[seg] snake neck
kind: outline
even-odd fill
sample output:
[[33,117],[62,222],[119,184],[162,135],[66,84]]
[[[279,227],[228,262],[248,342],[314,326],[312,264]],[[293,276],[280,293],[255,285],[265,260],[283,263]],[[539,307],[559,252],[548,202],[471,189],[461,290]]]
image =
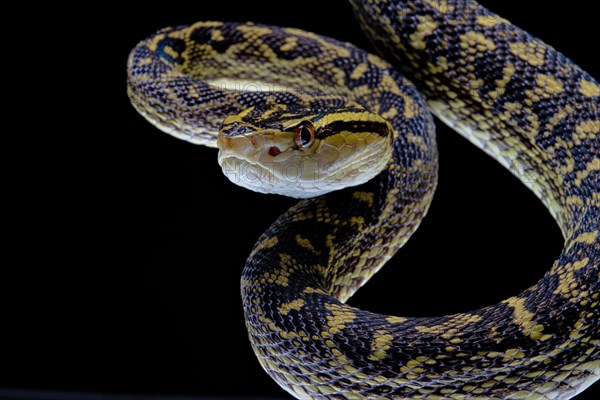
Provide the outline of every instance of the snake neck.
[[[355,309],[343,303],[375,273],[412,235],[429,208],[437,180],[437,156],[433,134],[433,123],[428,114],[422,113],[398,131],[392,160],[384,172],[364,185],[301,202],[278,219],[258,241],[244,268],[241,281],[245,318],[252,346],[265,370],[285,389],[297,398],[326,398],[325,393],[351,393],[359,388],[346,385],[342,381],[335,384],[337,372],[327,373],[327,368],[346,366],[356,373],[369,359],[350,360],[349,356],[365,346],[373,339],[362,324],[368,321],[376,326],[386,322],[385,317]],[[378,361],[381,353],[374,349],[364,356]],[[356,386],[360,380],[358,374],[350,380]],[[424,136],[413,136],[411,132],[424,132]],[[320,389],[312,385],[318,381],[323,384]],[[358,338],[351,333],[361,332]]]

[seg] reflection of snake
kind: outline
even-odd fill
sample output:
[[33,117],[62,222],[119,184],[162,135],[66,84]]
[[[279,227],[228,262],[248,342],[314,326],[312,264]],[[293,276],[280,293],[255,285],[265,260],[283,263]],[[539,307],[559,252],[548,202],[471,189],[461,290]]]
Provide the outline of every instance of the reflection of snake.
[[[405,243],[426,213],[435,187],[437,166],[432,120],[415,88],[387,63],[348,44],[303,31],[248,24],[206,22],[164,30],[137,45],[129,58],[129,94],[136,109],[161,129],[192,142],[215,146],[217,129],[225,119],[219,139],[221,164],[231,168],[228,177],[256,190],[282,193],[279,185],[292,183],[285,193],[304,198],[337,189],[337,183],[351,186],[378,175],[363,185],[304,200],[284,214],[263,234],[248,260],[242,277],[242,294],[250,341],[263,367],[284,388],[298,398],[543,399],[570,399],[600,376],[600,206],[599,83],[557,51],[470,0],[351,0],[360,22],[380,52],[407,74],[426,98],[435,115],[507,167],[516,170],[558,221],[566,239],[562,254],[550,270],[536,285],[498,304],[470,312],[435,318],[408,318],[372,314],[343,303]],[[285,90],[231,90],[231,83],[285,86]],[[280,166],[307,161],[311,174],[299,167],[292,180]],[[326,181],[320,169],[336,170],[337,178]],[[257,168],[250,179],[240,172],[247,164]],[[343,173],[353,165],[358,173]],[[368,178],[355,178],[365,170]]]

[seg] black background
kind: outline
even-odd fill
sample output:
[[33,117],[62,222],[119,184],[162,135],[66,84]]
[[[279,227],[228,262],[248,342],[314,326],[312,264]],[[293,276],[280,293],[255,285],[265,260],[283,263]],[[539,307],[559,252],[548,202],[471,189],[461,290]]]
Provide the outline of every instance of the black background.
[[[51,120],[32,112],[23,119],[41,135],[30,142],[20,163],[8,173],[7,181],[29,166],[31,179],[17,179],[13,191],[15,207],[7,208],[6,219],[10,221],[5,249],[14,256],[6,264],[19,280],[3,282],[10,295],[5,305],[1,358],[7,370],[0,379],[0,387],[114,393],[213,395],[286,396],[261,369],[250,348],[244,327],[238,279],[246,258],[258,236],[295,200],[252,193],[232,185],[219,170],[215,150],[187,144],[158,131],[134,111],[127,99],[125,87],[127,54],[137,42],[162,27],[204,20],[251,21],[302,28],[371,48],[343,0],[284,2],[255,1],[239,3],[225,0],[213,3],[170,1],[157,8],[144,1],[115,7],[97,5],[36,34],[38,39],[52,44],[42,53],[47,66],[62,70],[61,78],[50,79],[40,70],[28,77],[50,82],[44,94]],[[562,247],[561,234],[542,204],[509,173],[452,131],[438,124],[441,169],[439,187],[429,215],[405,248],[350,301],[352,305],[395,315],[429,316],[465,311],[495,303],[532,285],[550,266]],[[597,14],[582,0],[574,0],[556,7],[534,1],[482,1],[488,7],[564,52],[595,77],[600,77],[597,59]],[[600,388],[597,384],[578,399],[599,399]],[[218,215],[211,223],[206,215]]]

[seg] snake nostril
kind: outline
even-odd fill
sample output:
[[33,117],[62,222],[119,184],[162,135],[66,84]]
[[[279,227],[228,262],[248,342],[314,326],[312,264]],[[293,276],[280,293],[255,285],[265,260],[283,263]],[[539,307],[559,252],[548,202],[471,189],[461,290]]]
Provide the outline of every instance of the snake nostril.
[[272,156],[274,157],[280,154],[281,154],[281,150],[277,147],[275,146],[271,146],[273,147],[270,147],[268,152],[270,156]]

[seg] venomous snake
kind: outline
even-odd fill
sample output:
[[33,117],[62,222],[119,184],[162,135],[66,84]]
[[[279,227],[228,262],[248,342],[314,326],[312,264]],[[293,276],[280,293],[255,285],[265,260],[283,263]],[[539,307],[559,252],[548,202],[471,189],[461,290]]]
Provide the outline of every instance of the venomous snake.
[[[600,378],[600,143],[600,84],[561,53],[471,0],[349,0],[362,27],[385,60],[346,43],[297,29],[241,23],[205,22],[162,30],[135,46],[128,61],[128,92],[133,105],[144,117],[164,131],[194,143],[220,148],[219,160],[229,178],[254,190],[308,197],[286,212],[262,235],[246,262],[241,282],[244,311],[251,344],[262,366],[276,382],[296,398],[369,399],[383,398],[440,399],[570,399]],[[427,212],[436,184],[438,159],[431,112],[507,168],[518,165],[528,178],[524,183],[541,199],[558,223],[565,238],[564,250],[549,271],[534,286],[497,304],[469,312],[433,318],[398,317],[371,313],[344,304],[409,238]],[[272,85],[270,90],[235,90],[231,81]],[[287,181],[283,168],[292,164],[299,170]],[[250,165],[254,173],[240,180],[240,168]]]

